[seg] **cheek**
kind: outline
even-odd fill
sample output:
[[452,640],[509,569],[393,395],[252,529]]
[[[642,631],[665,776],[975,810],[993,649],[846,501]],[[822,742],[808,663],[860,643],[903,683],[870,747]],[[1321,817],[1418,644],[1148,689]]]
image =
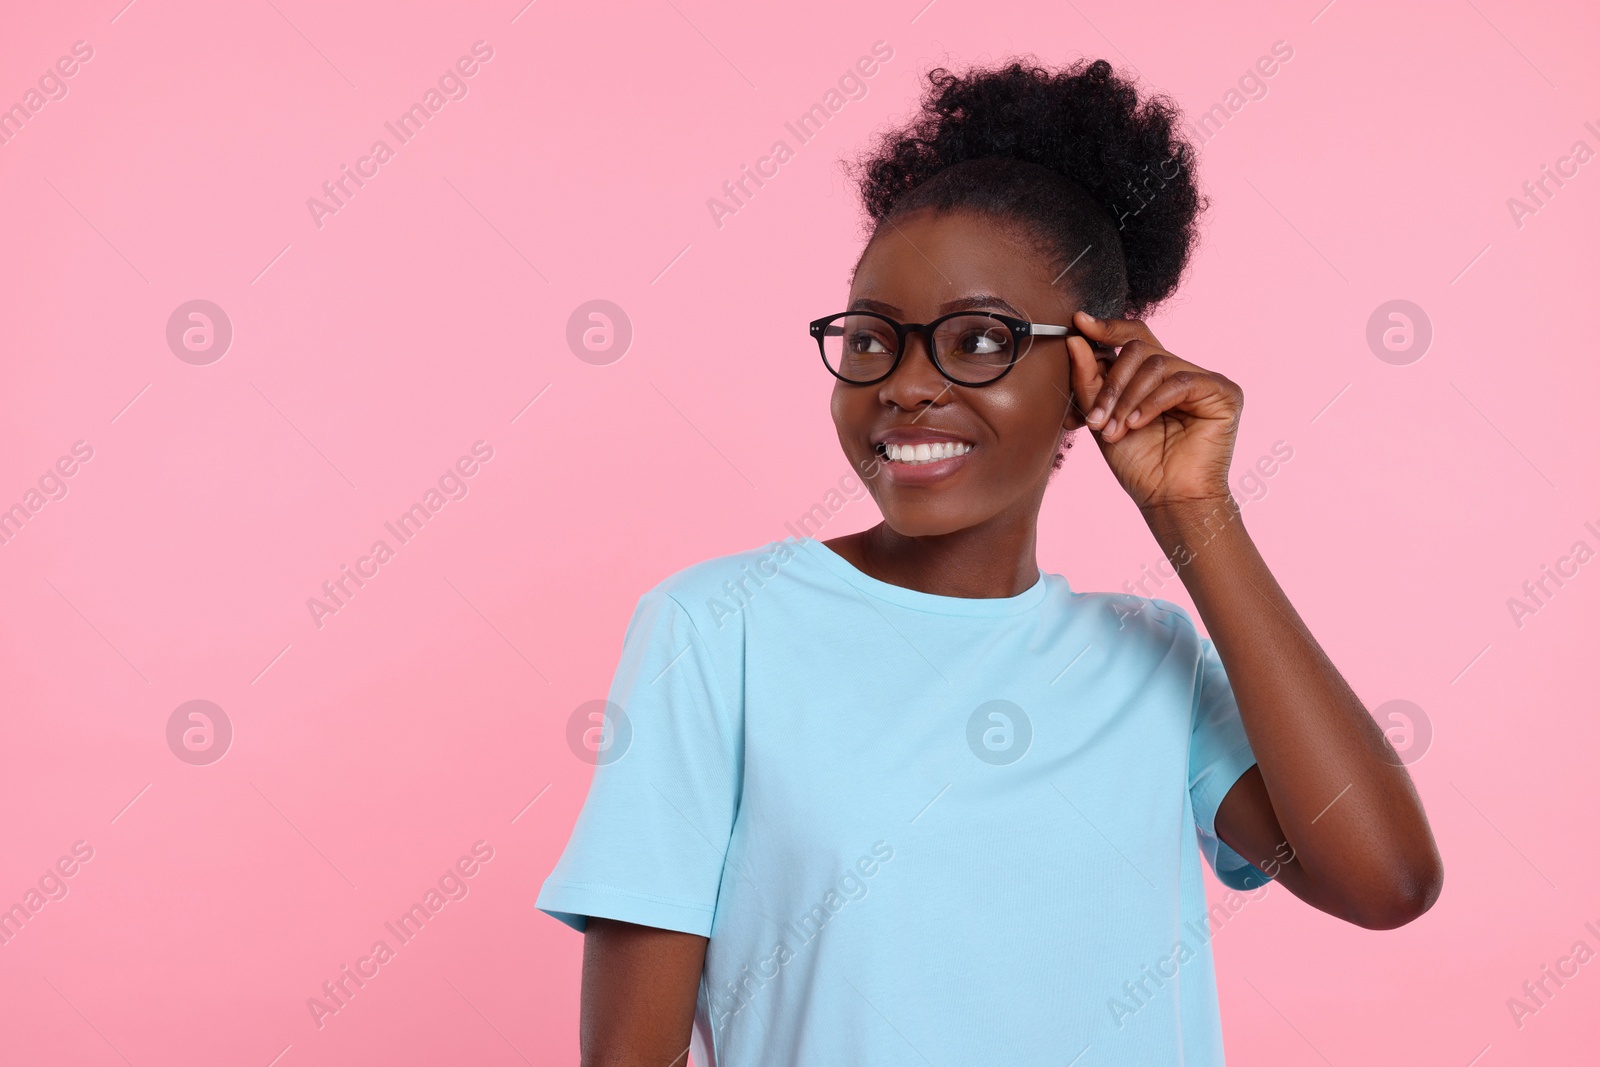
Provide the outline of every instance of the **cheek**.
[[869,430],[873,414],[871,390],[848,386],[837,382],[830,396],[830,413],[843,449],[847,456],[854,458],[865,446],[860,443]]
[[999,384],[1031,400],[1034,415],[1049,420],[1065,412],[1071,389],[1070,361],[1063,344],[1043,345],[1041,341],[1039,350],[1021,360],[1008,377]]
[[1030,454],[1044,447],[1053,448],[1061,427],[1066,401],[1057,391],[1057,384],[1042,376],[1040,381],[1019,380],[1013,383],[1009,378],[993,387],[991,395],[984,396],[976,412],[990,427],[1002,449],[1013,454]]
[[868,493],[876,499],[879,488],[878,478],[880,462],[874,450],[864,442],[874,416],[875,394],[870,390],[855,389],[837,382],[830,398],[830,411],[842,452],[857,476],[865,485]]
[[830,415],[842,439],[851,432],[854,422],[852,412],[852,397],[847,394],[841,382],[836,384],[830,396]]

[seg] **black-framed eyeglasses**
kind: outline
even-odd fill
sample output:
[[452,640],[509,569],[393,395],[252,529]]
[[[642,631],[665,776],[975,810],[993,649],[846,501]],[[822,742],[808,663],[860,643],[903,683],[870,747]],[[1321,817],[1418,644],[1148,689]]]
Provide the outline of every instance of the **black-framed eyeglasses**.
[[962,311],[945,315],[926,323],[901,323],[883,314],[853,310],[809,322],[809,332],[816,338],[824,364],[835,377],[852,384],[874,384],[891,376],[906,350],[907,336],[920,333],[933,364],[947,380],[969,386],[989,385],[1005,376],[1030,349],[1035,336],[1083,336],[1076,327],[1033,323],[1013,316],[987,311]]

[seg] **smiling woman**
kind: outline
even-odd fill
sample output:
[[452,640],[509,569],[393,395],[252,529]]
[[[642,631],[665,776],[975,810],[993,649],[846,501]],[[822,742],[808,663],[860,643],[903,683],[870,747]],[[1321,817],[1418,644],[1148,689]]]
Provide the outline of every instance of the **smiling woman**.
[[[794,554],[731,619],[701,607],[762,559],[763,548],[707,560],[670,576],[639,598],[608,698],[633,725],[627,757],[598,765],[577,825],[536,906],[586,935],[580,1032],[584,1064],[679,1063],[690,1045],[697,1067],[880,1065],[1077,1062],[1092,1047],[1095,1064],[1224,1062],[1211,945],[1175,942],[1206,917],[1204,869],[1234,890],[1275,882],[1316,908],[1367,929],[1398,927],[1427,911],[1441,890],[1441,862],[1404,765],[1287,601],[1240,521],[1228,474],[1244,396],[1236,382],[1167,351],[1139,317],[1177,290],[1204,205],[1175,107],[1094,60],[1055,70],[1019,61],[962,75],[935,68],[918,116],[882,138],[854,167],[866,212],[866,238],[842,309],[806,324],[834,386],[829,407],[840,446],[883,515],[870,529],[793,544]],[[1193,599],[1210,637],[1173,601],[1077,589],[1036,562],[1038,511],[1074,433],[1086,428]],[[803,951],[784,952],[788,920],[811,909],[867,842],[892,840],[894,862]],[[1118,208],[1154,174],[1164,183],[1134,211]],[[1172,964],[1147,986],[1136,977],[1152,959]]]

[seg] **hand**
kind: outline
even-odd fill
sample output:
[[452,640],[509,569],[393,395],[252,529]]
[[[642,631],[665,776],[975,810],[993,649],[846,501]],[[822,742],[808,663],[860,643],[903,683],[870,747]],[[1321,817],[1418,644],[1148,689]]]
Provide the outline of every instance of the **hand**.
[[[1229,496],[1228,473],[1243,402],[1242,389],[1231,380],[1166,352],[1141,319],[1098,320],[1079,310],[1072,321],[1085,335],[1067,337],[1075,398],[1069,427],[1089,425],[1114,476],[1142,510],[1170,505],[1223,500]],[[1091,344],[1119,349],[1114,359],[1104,353],[1098,356]]]

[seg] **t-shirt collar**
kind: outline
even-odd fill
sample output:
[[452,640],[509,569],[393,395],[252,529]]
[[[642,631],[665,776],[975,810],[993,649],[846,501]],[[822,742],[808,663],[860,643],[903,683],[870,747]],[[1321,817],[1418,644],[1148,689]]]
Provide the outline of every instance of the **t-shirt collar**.
[[915,610],[939,614],[972,617],[994,617],[1020,614],[1036,608],[1046,596],[1050,581],[1058,582],[1070,592],[1065,579],[1058,575],[1048,575],[1040,568],[1038,579],[1032,586],[1015,596],[1000,598],[972,598],[937,595],[885,582],[867,575],[837,553],[816,539],[807,537],[797,543],[809,558],[854,587],[878,599]]

